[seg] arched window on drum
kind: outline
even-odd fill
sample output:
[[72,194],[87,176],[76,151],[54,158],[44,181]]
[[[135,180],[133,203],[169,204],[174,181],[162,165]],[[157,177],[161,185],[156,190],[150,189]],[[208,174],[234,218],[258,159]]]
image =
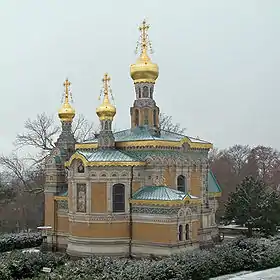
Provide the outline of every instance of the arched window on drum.
[[184,192],[186,192],[186,180],[185,176],[181,175],[180,174],[177,178],[177,190]]
[[137,108],[135,111],[135,126],[139,126],[139,111]]

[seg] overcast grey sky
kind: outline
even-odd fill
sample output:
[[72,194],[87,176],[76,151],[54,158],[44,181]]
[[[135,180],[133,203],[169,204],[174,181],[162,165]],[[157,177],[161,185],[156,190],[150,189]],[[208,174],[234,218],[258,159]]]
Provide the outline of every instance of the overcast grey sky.
[[71,82],[76,111],[97,122],[95,111],[98,101],[102,76],[107,70],[112,78],[112,87],[117,106],[116,129],[123,129],[129,127],[130,121],[129,109],[134,99],[133,83],[129,75],[129,65],[137,60],[134,51],[139,36],[138,26],[145,17],[151,25],[149,33],[155,52],[152,56],[153,61],[159,64],[160,74],[156,86],[155,98],[161,111],[173,116],[174,120],[187,128],[187,135],[196,136],[211,141],[218,147],[223,148],[236,143],[254,145],[258,144],[269,145],[280,149],[280,131],[279,127],[280,113],[280,85],[279,81],[280,67],[280,0],[175,0],[171,1],[155,0],[140,1],[122,0],[95,1],[91,0],[0,0],[0,89],[1,99],[0,122],[1,129],[0,152],[8,153],[13,147],[12,142],[18,132],[22,132],[25,120],[29,118],[35,118],[36,114],[42,112],[55,115],[60,105],[64,80],[67,76]]

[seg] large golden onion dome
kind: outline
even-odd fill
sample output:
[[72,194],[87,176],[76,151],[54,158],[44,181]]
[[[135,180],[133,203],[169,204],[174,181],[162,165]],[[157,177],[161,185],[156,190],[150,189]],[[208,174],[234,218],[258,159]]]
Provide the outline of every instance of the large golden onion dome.
[[72,121],[75,116],[75,109],[70,105],[69,100],[69,87],[71,84],[68,80],[67,78],[66,80],[63,85],[64,85],[65,89],[65,93],[64,100],[62,107],[59,109],[58,114],[59,117],[62,122],[72,122]]
[[102,78],[103,84],[103,90],[104,98],[102,104],[96,109],[96,113],[98,116],[100,120],[111,120],[111,122],[116,114],[116,107],[113,105],[111,103],[109,99],[109,84],[110,78],[106,72],[103,79]]
[[151,45],[148,36],[147,32],[149,28],[149,25],[147,25],[145,19],[142,24],[139,28],[140,32],[141,32],[139,46],[140,44],[141,50],[140,56],[134,65],[133,63],[130,67],[130,73],[131,77],[134,81],[134,83],[139,83],[146,82],[155,83],[155,82],[159,75],[159,71],[158,66],[157,64],[153,63],[148,55],[148,48]]

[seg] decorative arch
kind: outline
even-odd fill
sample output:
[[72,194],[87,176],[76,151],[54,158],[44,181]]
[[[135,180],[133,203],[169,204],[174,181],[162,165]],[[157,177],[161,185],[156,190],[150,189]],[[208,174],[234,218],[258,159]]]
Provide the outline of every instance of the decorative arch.
[[125,171],[123,172],[122,172],[121,176],[124,177],[128,177],[128,173]]
[[169,158],[168,161],[168,165],[171,166],[175,166],[176,164],[176,160],[173,158]]
[[108,177],[108,173],[105,171],[101,171],[99,177],[100,178],[104,178]]
[[178,217],[180,218],[185,216],[185,211],[182,207],[178,212]]
[[184,175],[179,175],[177,178],[177,190],[179,191],[186,192],[186,179]]
[[154,160],[153,157],[149,156],[148,155],[145,159],[145,160],[147,164],[151,164],[153,161]]
[[192,211],[188,206],[185,210],[185,215],[187,216],[191,216],[192,215]]
[[115,172],[114,171],[111,175],[111,177],[118,177],[118,174]]
[[84,166],[87,166],[88,162],[86,158],[81,154],[78,152],[76,152],[76,153],[72,155],[68,162],[65,163],[65,166],[69,167],[71,166],[73,161],[76,160],[81,160]]
[[112,188],[112,201],[113,205],[112,206],[113,212],[117,213],[120,212],[125,212],[125,188],[124,184],[117,183],[119,184],[114,184]]

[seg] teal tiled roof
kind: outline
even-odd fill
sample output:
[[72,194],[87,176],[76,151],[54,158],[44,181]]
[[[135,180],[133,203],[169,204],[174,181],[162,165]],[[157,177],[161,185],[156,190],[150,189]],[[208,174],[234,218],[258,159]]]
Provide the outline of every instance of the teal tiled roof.
[[173,201],[184,200],[186,197],[191,198],[197,198],[195,197],[180,191],[171,188],[166,186],[144,186],[135,193],[133,194],[132,199],[135,200],[152,200],[169,201]]
[[221,191],[221,189],[214,175],[211,171],[209,171],[208,176],[208,191],[211,193],[220,193]]
[[203,143],[209,143],[209,142],[191,137],[185,136],[185,135],[167,131],[163,130],[161,130],[160,135],[159,137],[153,135],[151,130],[147,127],[145,126],[141,126],[143,127],[138,127],[133,129],[129,129],[121,131],[114,133],[115,139],[118,142],[130,141],[151,140],[157,140],[174,141],[176,142],[181,140],[186,137],[190,139],[192,142]]
[[140,160],[139,159],[131,157],[131,156],[125,153],[115,149],[97,149],[99,150],[87,151],[80,150],[76,151],[83,156],[90,162],[137,162]]
[[174,159],[179,159],[179,158],[183,159],[184,157],[182,153],[182,152],[174,150],[133,150],[129,151],[125,151],[125,153],[134,158],[138,158],[140,160],[145,160],[146,157],[151,156],[151,157],[155,156],[162,157],[162,158],[166,157]]
[[[132,129],[128,129],[120,131],[114,133],[115,141],[117,142],[136,141],[149,140],[153,140],[172,141],[177,142],[181,140],[186,137],[191,141],[195,143],[205,143],[205,144],[209,143],[209,142],[180,134],[163,130],[162,129],[159,137],[153,135],[151,130],[146,126],[142,126]],[[95,143],[98,141],[96,137],[95,139],[85,141],[85,142],[82,143]]]

